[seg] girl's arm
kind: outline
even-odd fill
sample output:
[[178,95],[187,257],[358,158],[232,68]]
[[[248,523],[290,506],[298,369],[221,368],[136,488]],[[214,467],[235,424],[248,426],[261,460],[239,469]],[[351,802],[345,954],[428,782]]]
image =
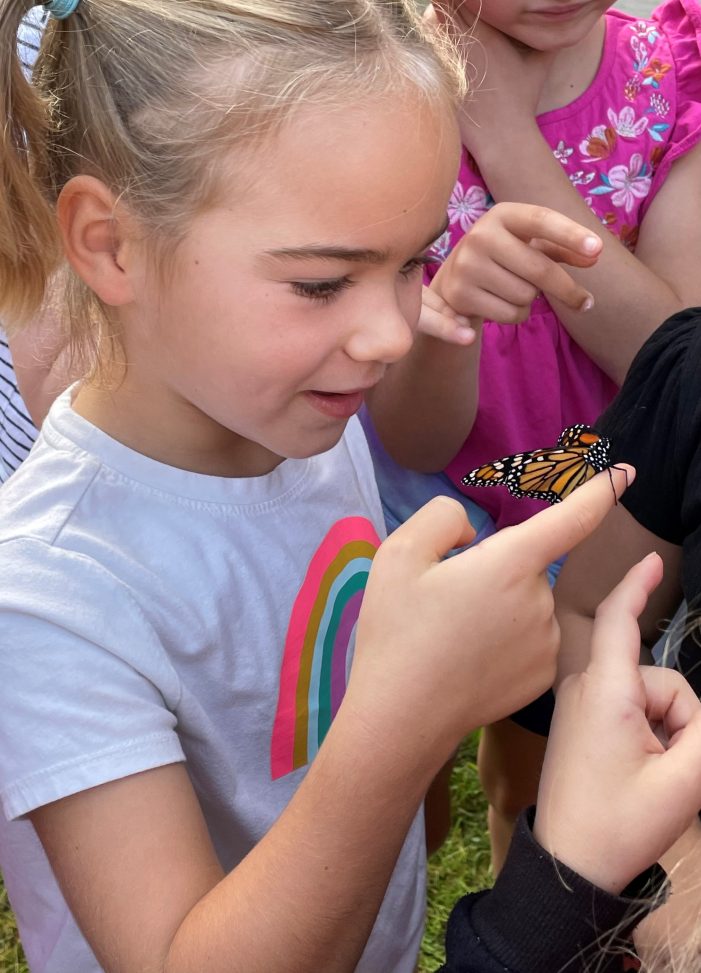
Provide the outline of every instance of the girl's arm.
[[[73,913],[106,973],[193,973],[353,971],[361,955],[405,835],[432,778],[468,729],[506,714],[537,694],[553,676],[558,637],[544,566],[577,543],[600,522],[615,500],[607,474],[593,479],[558,506],[451,559],[440,560],[448,549],[466,543],[473,535],[461,505],[441,497],[431,502],[386,541],[376,555],[360,616],[356,654],[344,703],[304,781],[274,826],[230,874],[223,876],[184,765],[166,766],[85,791],[34,811],[31,817]],[[614,475],[617,492],[624,488],[624,475]],[[509,653],[509,675],[504,679],[503,657]]]
[[[585,272],[572,272],[594,294],[594,309],[584,316],[553,297],[553,307],[572,337],[613,380],[620,385],[636,352],[659,323],[678,310],[701,302],[701,279],[697,273],[701,252],[701,223],[696,216],[701,210],[701,145],[676,162],[642,221],[635,256],[611,233],[603,233],[604,245],[595,267]],[[502,34],[480,22],[475,31],[477,42],[469,48],[470,59],[484,55],[484,80],[461,114],[461,134],[494,198],[550,206],[595,231],[602,226],[577,191],[539,131],[536,120],[540,92],[547,73],[549,56],[520,48]]]
[[560,265],[587,267],[594,265],[602,245],[600,237],[564,216],[540,206],[504,203],[493,206],[455,247],[424,294],[423,310],[414,346],[402,360],[392,365],[369,399],[370,412],[383,445],[399,464],[428,472],[441,469],[452,459],[469,435],[476,413],[479,394],[478,381],[482,319],[491,318],[509,322],[524,321],[537,294],[541,289],[582,314],[592,301],[589,292]]

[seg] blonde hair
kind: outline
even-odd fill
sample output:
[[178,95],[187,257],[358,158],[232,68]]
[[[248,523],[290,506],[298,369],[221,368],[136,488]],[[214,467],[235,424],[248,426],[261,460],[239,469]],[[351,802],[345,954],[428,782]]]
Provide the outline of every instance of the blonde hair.
[[[160,262],[175,250],[191,218],[214,198],[217,161],[225,150],[254,147],[302,105],[339,106],[371,94],[386,96],[413,88],[431,102],[454,103],[461,93],[463,72],[447,41],[428,40],[410,0],[82,0],[69,19],[49,22],[30,84],[23,75],[16,51],[17,31],[30,6],[26,0],[0,0],[0,46],[11,55],[5,63],[0,109],[2,144],[0,159],[0,311],[11,326],[19,327],[37,311],[45,296],[48,281],[61,264],[62,252],[55,212],[57,197],[68,180],[81,172],[96,176],[132,211]],[[71,274],[65,300],[71,343],[90,369],[96,367],[109,349],[111,330],[107,309]]]

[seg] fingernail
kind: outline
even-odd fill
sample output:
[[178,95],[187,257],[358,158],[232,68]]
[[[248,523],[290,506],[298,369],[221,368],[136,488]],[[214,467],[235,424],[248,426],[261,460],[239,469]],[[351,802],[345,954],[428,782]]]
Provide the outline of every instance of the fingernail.
[[595,253],[600,249],[602,241],[598,237],[594,236],[587,236],[583,242],[583,249],[588,253]]
[[590,293],[584,300],[580,306],[580,311],[585,312],[590,311],[594,306],[594,298]]
[[475,330],[471,327],[467,326],[456,329],[456,335],[459,337],[460,341],[466,344],[472,343],[475,338]]
[[460,315],[456,315],[454,321],[455,319],[456,324],[462,328],[470,327],[470,322],[468,317]]

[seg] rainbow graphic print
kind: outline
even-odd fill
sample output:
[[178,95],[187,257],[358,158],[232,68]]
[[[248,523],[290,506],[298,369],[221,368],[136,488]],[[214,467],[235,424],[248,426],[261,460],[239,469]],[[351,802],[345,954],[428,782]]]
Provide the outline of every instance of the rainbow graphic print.
[[314,555],[293,607],[287,633],[281,670],[279,695],[271,742],[271,779],[277,779],[310,762],[316,754],[340,705],[345,691],[356,625],[372,559],[381,542],[371,522],[363,517],[350,517],[339,521],[332,526]]

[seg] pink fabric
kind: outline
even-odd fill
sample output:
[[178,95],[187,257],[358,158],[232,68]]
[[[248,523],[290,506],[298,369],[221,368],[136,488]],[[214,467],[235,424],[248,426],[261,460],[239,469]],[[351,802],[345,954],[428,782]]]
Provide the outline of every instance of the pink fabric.
[[[642,217],[673,163],[701,139],[701,9],[695,0],[669,0],[646,22],[613,10],[606,13],[606,36],[600,68],[591,86],[568,106],[539,116],[539,128],[573,183],[603,224],[633,251]],[[485,321],[480,371],[480,407],[471,435],[445,472],[456,485],[494,518],[498,528],[525,520],[545,504],[512,498],[504,489],[462,488],[461,477],[480,464],[520,451],[554,445],[563,428],[574,423],[594,423],[616,393],[616,386],[572,339],[545,299],[535,301],[529,320],[517,326]],[[434,246],[434,254],[441,262],[471,226],[494,202],[465,150],[458,179],[449,206],[450,227]]]

